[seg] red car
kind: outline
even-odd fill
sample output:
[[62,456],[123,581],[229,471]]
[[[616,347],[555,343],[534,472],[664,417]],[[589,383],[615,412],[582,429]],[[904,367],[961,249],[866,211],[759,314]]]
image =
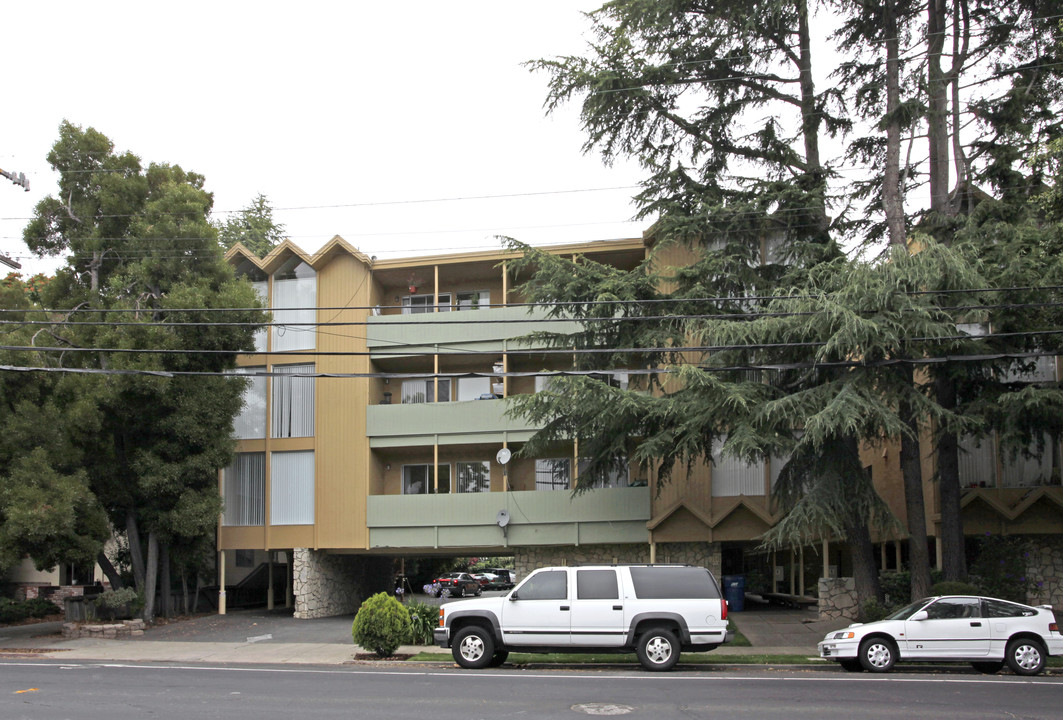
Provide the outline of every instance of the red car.
[[454,572],[445,574],[434,580],[433,584],[438,586],[438,590],[433,594],[437,597],[446,595],[453,597],[465,597],[469,595],[474,595],[478,596],[482,594],[480,583],[468,573]]

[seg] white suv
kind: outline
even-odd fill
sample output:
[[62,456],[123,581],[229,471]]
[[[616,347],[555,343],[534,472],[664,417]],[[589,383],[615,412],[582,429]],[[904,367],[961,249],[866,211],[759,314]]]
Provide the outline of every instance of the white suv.
[[636,652],[642,666],[649,670],[668,670],[677,663],[681,651],[707,651],[733,639],[727,628],[727,607],[715,578],[706,568],[681,565],[559,566],[536,570],[506,596],[448,603],[440,608],[439,627],[433,632],[436,643],[442,647],[451,647],[455,661],[466,669],[502,665],[510,651],[546,653],[551,652]]

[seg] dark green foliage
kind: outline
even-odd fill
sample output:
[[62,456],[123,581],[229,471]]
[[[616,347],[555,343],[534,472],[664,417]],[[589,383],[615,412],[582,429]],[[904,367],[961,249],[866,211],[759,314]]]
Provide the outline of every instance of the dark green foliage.
[[971,583],[952,581],[943,581],[934,584],[931,588],[931,594],[936,596],[943,595],[981,595],[981,588]]
[[61,614],[62,610],[50,600],[42,598],[35,598],[22,601],[18,601],[7,598],[0,598],[0,623],[15,623],[31,618],[41,619]]
[[438,606],[410,599],[404,606],[408,612],[410,625],[406,643],[416,645],[433,645],[433,631],[438,625],[438,618],[439,610]]
[[50,600],[43,598],[33,598],[27,600],[23,603],[28,609],[31,617],[38,618],[43,618],[59,614],[63,611],[57,605]]
[[874,599],[870,599],[861,604],[858,620],[865,623],[874,622],[884,619],[893,611],[893,607],[888,607]]
[[1025,603],[1034,582],[1027,577],[1028,545],[1022,538],[988,533],[979,538],[974,560],[970,567],[971,580],[988,596]]
[[263,257],[284,239],[284,225],[276,223],[273,219],[273,210],[266,196],[260,193],[246,208],[229,216],[225,221],[217,224],[219,243],[223,248],[228,249],[239,243],[243,244],[246,248],[259,257]]
[[370,597],[363,602],[356,615],[352,627],[352,636],[355,643],[381,657],[389,657],[410,635],[410,616],[406,609],[390,594],[381,592]]

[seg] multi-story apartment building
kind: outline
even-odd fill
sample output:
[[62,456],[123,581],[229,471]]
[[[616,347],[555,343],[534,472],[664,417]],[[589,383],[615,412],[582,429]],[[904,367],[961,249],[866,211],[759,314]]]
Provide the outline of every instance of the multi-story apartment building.
[[[312,256],[286,242],[261,260],[237,245],[226,255],[238,273],[256,285],[278,324],[259,333],[257,353],[240,358],[243,372],[265,372],[251,377],[245,408],[236,423],[237,455],[220,480],[225,505],[218,536],[224,585],[239,577],[239,567],[283,560],[291,564],[291,587],[298,618],[354,612],[369,557],[512,555],[521,575],[536,566],[580,562],[692,562],[724,575],[759,569],[783,592],[814,596],[816,578],[847,572],[845,547],[828,539],[815,547],[770,555],[757,554],[758,537],[777,520],[770,491],[782,462],[774,459],[751,465],[724,458],[679,474],[661,487],[651,473],[632,467],[603,488],[580,494],[568,492],[579,483],[579,451],[570,442],[539,458],[512,456],[537,429],[506,413],[512,395],[536,392],[548,380],[535,374],[571,367],[571,357],[542,353],[517,339],[537,330],[567,330],[565,324],[523,304],[504,250],[388,260],[370,258],[337,237]],[[1063,601],[1063,551],[1058,446],[1037,487],[1028,487],[1035,475],[998,464],[975,462],[979,474],[965,500],[970,528],[1028,532],[1042,537],[1051,592]],[[650,240],[634,239],[552,247],[560,255],[577,254],[622,268],[632,268],[645,258]],[[903,519],[896,452],[879,448],[867,451],[882,493]],[[895,567],[901,558],[901,538],[880,538],[883,567]],[[659,260],[676,266],[689,260],[678,249]],[[928,522],[935,523],[936,502],[929,502]],[[613,379],[622,386],[628,378],[620,372]]]

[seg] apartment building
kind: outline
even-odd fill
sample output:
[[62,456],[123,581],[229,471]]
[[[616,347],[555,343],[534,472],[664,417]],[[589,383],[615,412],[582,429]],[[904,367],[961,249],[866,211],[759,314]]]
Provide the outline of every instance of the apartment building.
[[[576,495],[569,491],[579,483],[579,450],[569,442],[536,459],[516,454],[537,428],[507,414],[511,396],[538,391],[550,380],[542,374],[571,367],[571,356],[547,353],[519,338],[535,331],[568,331],[566,324],[522,303],[505,250],[386,260],[371,259],[337,236],[312,256],[287,241],[261,260],[237,245],[226,256],[237,272],[255,284],[278,324],[258,334],[256,353],[240,358],[240,372],[252,373],[244,410],[236,421],[237,454],[219,478],[225,509],[219,525],[218,544],[225,585],[264,560],[291,564],[291,583],[286,589],[299,618],[354,612],[370,558],[512,555],[520,574],[542,565],[587,562],[687,562],[707,566],[719,575],[761,570],[776,590],[815,596],[817,578],[847,573],[847,553],[833,541],[770,556],[756,553],[757,538],[777,520],[770,491],[783,461],[773,458],[753,465],[726,458],[683,472],[661,487],[651,472],[635,467],[616,474],[607,487]],[[969,528],[1032,533],[1043,540],[1050,591],[1063,602],[1063,555],[1058,446],[1038,474],[979,459],[971,463],[979,473],[965,499]],[[639,238],[552,247],[557,255],[579,255],[621,268],[633,268],[645,258],[651,240]],[[868,459],[883,494],[903,519],[897,453],[887,448],[868,448]],[[879,538],[885,569],[902,562],[902,538]],[[679,249],[658,259],[677,266],[690,260]],[[934,527],[937,502],[928,502],[928,522]],[[628,376],[617,372],[612,380],[623,387]]]

